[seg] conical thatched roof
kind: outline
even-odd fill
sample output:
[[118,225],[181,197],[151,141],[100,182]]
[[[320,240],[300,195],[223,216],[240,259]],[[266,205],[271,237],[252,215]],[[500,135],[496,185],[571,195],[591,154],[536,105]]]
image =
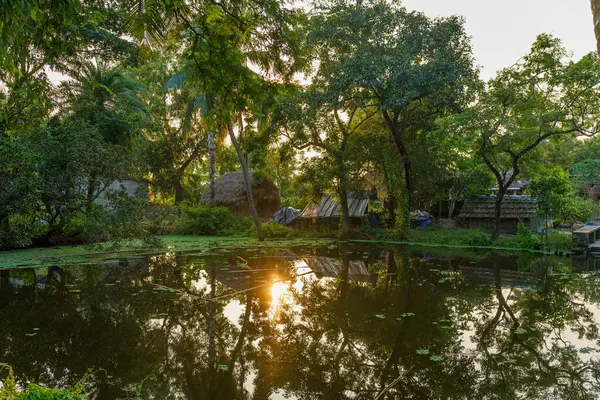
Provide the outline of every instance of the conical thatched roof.
[[[215,181],[215,202],[217,206],[227,207],[232,213],[243,216],[249,216],[250,212],[247,199],[245,179],[242,172],[232,172],[223,175]],[[280,208],[280,197],[277,188],[273,182],[265,179],[263,182],[258,183],[253,181],[253,192],[254,198],[258,212],[261,218],[267,218]],[[201,201],[204,203],[210,203],[210,184],[203,194]]]

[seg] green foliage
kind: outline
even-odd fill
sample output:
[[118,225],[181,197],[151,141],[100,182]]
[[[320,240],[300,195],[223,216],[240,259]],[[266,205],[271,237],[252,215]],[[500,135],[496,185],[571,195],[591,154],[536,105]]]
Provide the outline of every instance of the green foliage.
[[[575,192],[572,186],[569,174],[560,167],[555,167],[543,170],[531,181],[530,190],[532,195],[537,199],[540,212],[545,216],[547,220],[551,219],[560,223],[569,224],[573,224],[579,222],[586,222],[591,214],[591,209],[589,203],[584,200],[576,196]],[[551,226],[550,220],[547,225]]]
[[87,377],[87,374],[75,387],[61,390],[48,388],[37,384],[28,382],[22,390],[17,387],[12,368],[5,364],[0,370],[6,370],[8,374],[6,378],[1,382],[2,386],[0,389],[0,399],[7,400],[85,400],[88,398],[85,394],[85,388],[82,384]]
[[488,246],[491,244],[491,240],[489,234],[479,231],[472,231],[467,239],[467,244],[473,246]]
[[553,249],[565,251],[570,251],[572,246],[572,237],[570,233],[550,232],[547,238],[547,247],[552,250]]
[[226,208],[218,207],[212,207],[208,205],[200,205],[195,207],[187,206],[181,206],[180,209],[182,215],[176,223],[176,232],[180,234],[200,235],[203,236],[207,235],[224,236],[236,236],[247,235],[251,229],[252,223],[247,219],[232,215]]
[[295,230],[289,227],[280,224],[276,222],[269,222],[262,225],[263,233],[266,238],[284,238],[289,239],[293,238],[297,236],[297,234]]
[[528,229],[523,223],[519,223],[517,229],[517,235],[509,235],[499,238],[496,242],[499,246],[511,248],[535,249],[539,249],[541,244],[541,240],[540,236],[535,234]]

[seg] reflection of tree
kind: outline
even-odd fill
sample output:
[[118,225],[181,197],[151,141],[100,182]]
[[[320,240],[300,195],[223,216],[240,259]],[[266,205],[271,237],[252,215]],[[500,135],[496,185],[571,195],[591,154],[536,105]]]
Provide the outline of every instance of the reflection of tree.
[[593,360],[584,361],[573,343],[565,337],[570,335],[574,339],[585,339],[598,343],[598,328],[591,313],[584,304],[576,300],[578,292],[573,290],[574,277],[561,272],[560,266],[554,265],[555,274],[546,276],[537,291],[503,288],[500,284],[500,269],[496,269],[494,293],[495,303],[489,302],[485,310],[488,317],[478,321],[476,325],[476,339],[479,347],[482,351],[481,364],[486,379],[478,386],[479,394],[483,396],[501,392],[512,398],[536,398],[540,397],[559,398],[589,398],[600,389],[598,362]]
[[[475,262],[463,257],[432,257],[400,248],[366,252],[349,245],[336,252],[319,250],[313,256],[337,257],[337,277],[318,278],[313,274],[288,281],[281,300],[274,301],[268,282],[295,277],[288,261],[273,254],[158,255],[144,260],[111,265],[0,272],[0,321],[14,322],[0,325],[0,361],[13,363],[16,372],[46,385],[61,386],[74,384],[89,367],[101,368],[90,381],[96,399],[130,398],[141,381],[143,399],[267,399],[280,390],[301,399],[372,399],[395,382],[380,398],[589,398],[600,389],[600,365],[591,355],[600,344],[598,328],[589,303],[600,303],[595,277],[574,276],[567,267],[552,260],[479,256]],[[542,277],[537,290],[526,289],[517,279],[524,276],[529,280]],[[371,275],[358,279],[352,269],[363,262]],[[233,307],[239,314],[232,320],[225,310]],[[584,342],[595,349],[581,350]],[[496,261],[495,270],[484,267]]]

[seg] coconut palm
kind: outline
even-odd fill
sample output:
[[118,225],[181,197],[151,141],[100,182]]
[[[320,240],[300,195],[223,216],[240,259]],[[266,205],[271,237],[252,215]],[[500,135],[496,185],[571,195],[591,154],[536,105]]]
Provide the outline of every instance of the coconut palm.
[[597,44],[597,49],[599,56],[600,54],[600,0],[591,0],[591,5],[593,17],[594,28]]
[[61,106],[63,112],[83,119],[95,125],[104,138],[109,142],[117,144],[129,144],[133,138],[139,135],[147,119],[145,107],[138,95],[143,89],[142,85],[118,67],[110,67],[102,63],[87,62],[81,69],[71,72],[72,80],[62,82],[59,86],[59,92],[62,102]]

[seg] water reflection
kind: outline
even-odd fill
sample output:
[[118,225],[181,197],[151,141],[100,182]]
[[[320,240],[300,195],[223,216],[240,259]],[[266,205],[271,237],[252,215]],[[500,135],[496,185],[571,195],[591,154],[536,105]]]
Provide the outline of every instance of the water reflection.
[[600,388],[599,342],[600,288],[595,261],[542,257],[528,253],[509,255],[396,248],[370,248],[347,244],[341,248],[300,248],[287,250],[230,252],[208,255],[174,253],[94,266],[77,266],[0,271],[0,362],[11,363],[21,380],[27,378],[53,387],[74,384],[90,367],[97,370],[88,382],[92,399],[126,399],[140,392],[143,399],[285,399],[508,398],[597,398]]

